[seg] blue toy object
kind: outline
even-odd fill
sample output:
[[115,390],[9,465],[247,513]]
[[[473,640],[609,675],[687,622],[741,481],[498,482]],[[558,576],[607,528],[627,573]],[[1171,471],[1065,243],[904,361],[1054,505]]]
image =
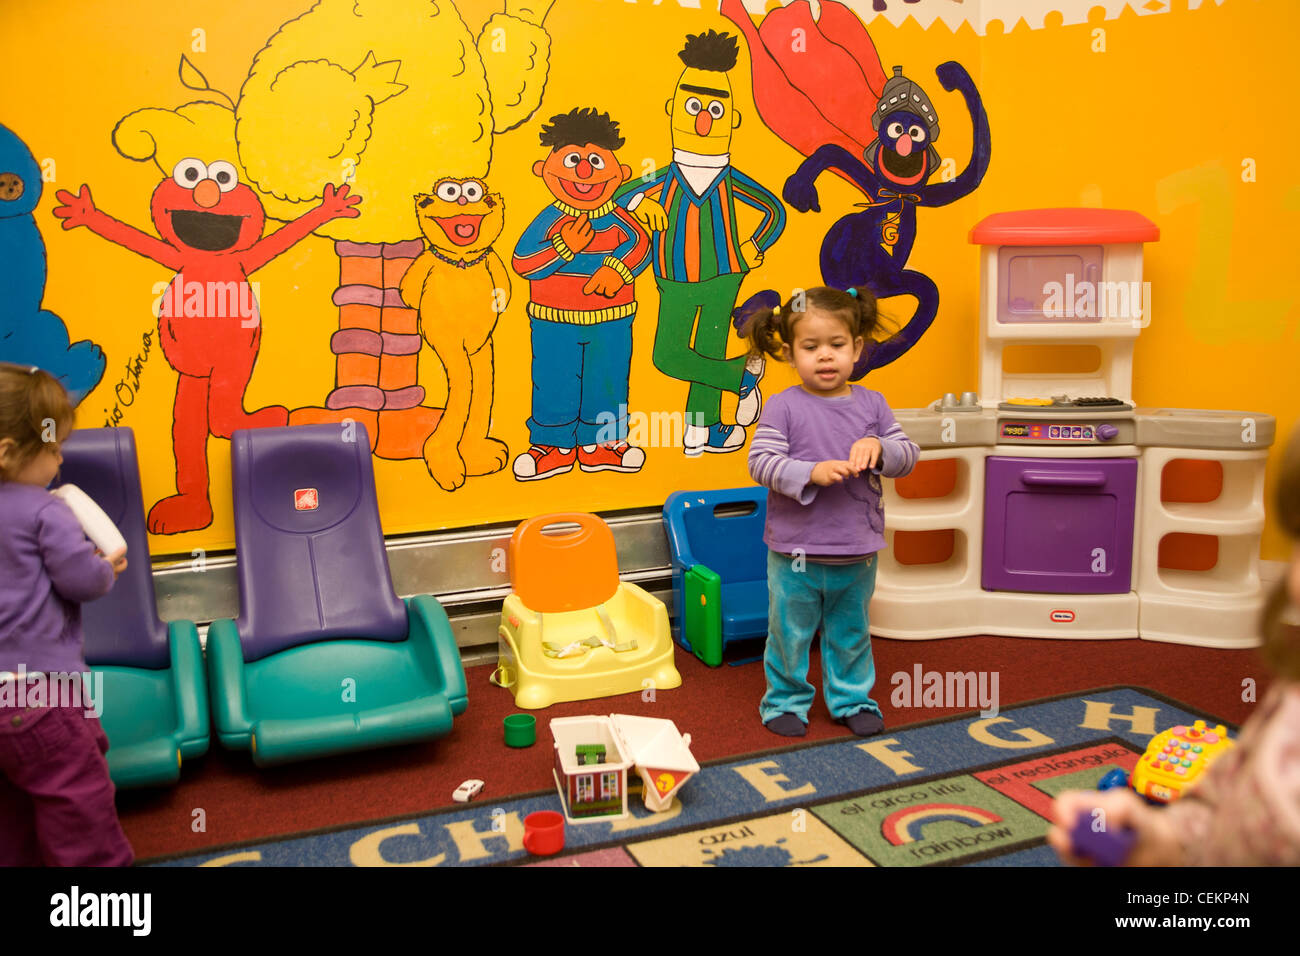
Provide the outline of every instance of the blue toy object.
[[683,491],[672,494],[665,503],[663,518],[672,558],[672,576],[677,618],[676,637],[680,644],[712,667],[720,665],[724,647],[731,641],[766,636],[768,629],[767,550],[762,538],[766,515],[767,489],[758,486],[710,491]]
[[42,171],[25,143],[11,131],[0,124],[0,361],[39,366],[57,378],[66,388],[75,407],[102,379],[106,361],[101,348],[88,340],[70,344],[67,330],[59,315],[40,309],[47,275],[45,247],[33,215],[43,191]]
[[1096,789],[1100,791],[1106,791],[1112,789],[1127,787],[1129,782],[1129,776],[1128,772],[1121,768],[1115,768],[1104,775],[1098,782]]
[[1112,867],[1123,865],[1137,840],[1137,833],[1130,828],[1095,830],[1092,825],[1092,813],[1080,813],[1070,833],[1072,848],[1075,855],[1088,859],[1098,866]]
[[74,430],[62,447],[63,461],[58,481],[77,485],[108,514],[127,542],[128,566],[107,596],[82,605],[82,618],[86,657],[94,681],[103,680],[101,722],[110,743],[107,759],[113,783],[120,789],[171,784],[179,780],[181,761],[203,755],[209,748],[210,724],[206,675],[197,629],[192,621],[162,622],[158,616],[150,562],[138,463],[132,431],[128,427]]
[[427,594],[401,601],[393,590],[378,510],[368,436],[360,423],[237,430],[232,437],[233,494],[241,613],[238,620],[215,621],[209,631],[207,649],[213,716],[219,738],[227,748],[251,750],[255,764],[262,766],[319,756],[437,738],[450,732],[453,718],[467,708],[467,689],[459,653],[445,610]]

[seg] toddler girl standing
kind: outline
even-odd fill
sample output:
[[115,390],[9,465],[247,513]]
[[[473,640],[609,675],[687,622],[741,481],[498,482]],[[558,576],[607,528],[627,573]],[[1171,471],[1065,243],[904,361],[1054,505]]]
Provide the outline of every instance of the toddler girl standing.
[[50,677],[86,673],[79,604],[105,595],[126,563],[124,556],[114,565],[97,553],[69,508],[46,490],[62,463],[60,445],[73,428],[74,413],[63,387],[49,373],[0,363],[0,866],[42,865],[83,866],[129,865],[134,857],[118,820],[105,754],[109,744],[97,718],[88,715],[86,702],[48,699],[70,684]]
[[769,629],[765,658],[767,689],[759,708],[765,727],[782,736],[804,736],[815,688],[807,681],[811,641],[820,628],[824,696],[832,717],[863,737],[880,732],[884,726],[879,705],[869,696],[876,680],[868,626],[868,605],[874,589],[877,551],[885,546],[880,476],[899,477],[911,472],[920,450],[901,430],[883,396],[847,380],[879,321],[874,297],[866,289],[837,290],[820,286],[802,292],[785,305],[745,317],[753,353],[764,353],[793,364],[801,382],[772,398],[763,409],[747,461],[752,479],[769,489],[764,540],[768,547]]

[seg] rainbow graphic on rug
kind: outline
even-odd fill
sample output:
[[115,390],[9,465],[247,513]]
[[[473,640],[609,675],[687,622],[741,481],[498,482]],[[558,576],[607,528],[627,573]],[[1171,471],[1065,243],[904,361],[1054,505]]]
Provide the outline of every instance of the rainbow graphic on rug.
[[1003,822],[1001,816],[978,807],[955,804],[930,804],[896,812],[885,819],[881,826],[881,832],[890,843],[896,846],[921,840],[928,825],[934,823],[954,821],[973,828]]

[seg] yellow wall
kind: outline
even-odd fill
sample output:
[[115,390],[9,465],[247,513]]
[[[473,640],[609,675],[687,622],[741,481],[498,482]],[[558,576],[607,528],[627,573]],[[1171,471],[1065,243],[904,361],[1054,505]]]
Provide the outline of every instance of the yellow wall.
[[[942,91],[933,70],[948,59],[967,66],[983,97],[992,128],[993,164],[977,192],[944,208],[922,209],[910,267],[931,276],[942,292],[938,318],[921,343],[900,361],[866,379],[897,408],[924,405],[944,392],[977,387],[977,250],[966,241],[970,226],[988,213],[1015,208],[1088,205],[1138,209],[1161,226],[1162,240],[1146,249],[1154,320],[1138,341],[1134,393],[1140,405],[1243,409],[1276,414],[1282,436],[1297,424],[1292,380],[1300,353],[1288,242],[1297,231],[1296,130],[1291,120],[1292,38],[1300,26],[1300,9],[1290,2],[1230,1],[1156,16],[1123,15],[1067,26],[1051,15],[1040,28],[984,26],[971,3],[973,27],[867,20],[885,68],[898,64],[929,93],[941,118],[939,153],[965,167],[972,135],[959,95]],[[53,175],[36,214],[50,261],[45,306],[63,315],[74,338],[94,338],[110,357],[104,381],[82,406],[80,424],[99,425],[112,410],[116,385],[147,331],[155,340],[138,389],[120,422],[134,428],[141,451],[147,505],[173,492],[171,421],[176,375],[158,350],[153,287],[172,272],[81,229],[64,232],[52,214],[56,191],[89,183],[99,208],[149,232],[149,197],[162,176],[155,165],[123,158],[109,139],[117,120],[142,106],[173,108],[200,97],[180,84],[177,65],[184,53],[213,87],[236,99],[255,55],[282,24],[305,11],[307,0],[236,0],[196,11],[184,4],[145,0],[126,6],[89,2],[40,4],[0,41],[10,76],[35,77],[26,96],[8,98],[4,119]],[[544,23],[551,38],[550,69],[541,106],[523,126],[495,138],[488,184],[506,196],[506,226],[497,247],[506,261],[524,227],[550,200],[530,165],[545,155],[536,138],[543,120],[577,106],[595,106],[619,120],[626,143],[618,154],[636,172],[671,159],[665,103],[682,68],[677,53],[687,33],[735,29],[714,10],[600,0],[556,0]],[[648,462],[639,475],[572,474],[521,484],[506,470],[447,493],[434,484],[421,460],[375,462],[385,528],[392,533],[510,520],[552,510],[603,510],[659,504],[673,489],[747,484],[743,453],[686,458],[679,448],[647,448]],[[244,404],[319,405],[335,381],[329,336],[337,327],[338,262],[329,239],[311,236],[257,273],[263,319],[262,349]],[[511,459],[526,448],[530,394],[527,283],[512,275],[513,299],[496,327],[494,435],[509,444]],[[822,214],[788,213],[787,229],[741,292],[818,284],[819,243],[831,223],[862,196],[833,176],[821,177]],[[801,158],[762,125],[752,103],[747,49],[730,78],[744,119],[732,142],[732,163],[777,194]],[[649,269],[637,281],[638,313],[630,384],[632,408],[647,413],[681,410],[686,386],[659,373],[650,362],[657,298]],[[208,529],[152,539],[157,554],[230,546],[228,441],[209,439],[215,519]],[[442,405],[440,366],[426,347],[419,362],[430,405]],[[461,9],[474,30],[497,6],[462,2]],[[1283,535],[1270,523],[1262,556],[1284,558]],[[765,392],[795,382],[789,370],[772,370]],[[904,319],[911,300],[894,300],[884,310]],[[1255,182],[1242,181],[1246,158],[1255,160]],[[430,132],[410,130],[413,153]],[[985,3],[985,16],[1016,5]],[[367,193],[364,162],[355,189]],[[870,19],[869,1],[854,7]]]
[[[993,165],[976,197],[981,215],[1020,205],[1092,205],[1139,210],[1160,225],[1161,240],[1145,248],[1144,278],[1151,283],[1151,323],[1136,345],[1133,392],[1138,405],[1256,411],[1276,415],[1280,446],[1298,422],[1295,370],[1300,359],[1297,295],[1291,281],[1291,240],[1300,224],[1300,186],[1295,179],[1300,135],[1286,117],[1293,90],[1294,56],[1286,36],[1300,26],[1300,8],[1292,3],[1229,2],[1188,12],[1182,2],[1167,16],[1138,17],[1130,12],[1115,20],[1033,31],[1024,27],[983,39],[981,85],[989,105],[995,148]],[[1264,558],[1282,560],[1289,554],[1284,536],[1270,520],[1261,552]],[[1272,494],[1279,456],[1277,447],[1270,458],[1266,495]],[[1255,160],[1255,182],[1243,182],[1244,160]],[[1092,53],[1096,29],[1104,30],[1105,52]]]

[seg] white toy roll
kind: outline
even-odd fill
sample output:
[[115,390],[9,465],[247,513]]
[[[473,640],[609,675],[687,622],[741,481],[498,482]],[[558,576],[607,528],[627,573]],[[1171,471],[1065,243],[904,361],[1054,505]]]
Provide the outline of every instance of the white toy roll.
[[116,526],[103,510],[80,488],[72,484],[64,484],[50,492],[66,503],[81,525],[87,536],[106,557],[112,561],[126,554],[127,548],[125,540]]

